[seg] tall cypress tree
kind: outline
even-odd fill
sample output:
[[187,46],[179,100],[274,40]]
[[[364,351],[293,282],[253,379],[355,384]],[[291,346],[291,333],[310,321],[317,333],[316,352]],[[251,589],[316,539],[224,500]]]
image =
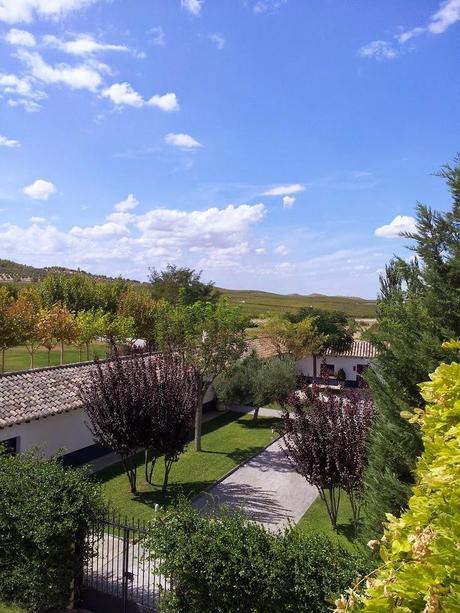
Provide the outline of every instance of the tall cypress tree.
[[366,478],[366,509],[363,532],[366,539],[379,534],[387,511],[398,515],[407,502],[413,480],[413,467],[422,447],[418,428],[400,417],[401,411],[424,406],[418,386],[442,360],[449,361],[457,357],[455,352],[448,352],[440,347],[445,339],[460,338],[460,156],[456,157],[454,166],[444,166],[438,174],[445,180],[452,195],[453,203],[450,212],[439,212],[419,203],[416,210],[416,231],[406,235],[412,242],[410,248],[415,254],[410,261],[397,257],[390,262],[380,280],[381,286],[377,309],[378,323],[376,331],[370,334],[370,339],[378,348],[381,353],[367,376],[377,410],[377,420],[371,436],[369,462]]

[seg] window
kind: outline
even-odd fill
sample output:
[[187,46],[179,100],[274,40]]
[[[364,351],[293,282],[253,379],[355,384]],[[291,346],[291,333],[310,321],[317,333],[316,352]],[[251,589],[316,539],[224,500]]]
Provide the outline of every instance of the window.
[[18,451],[18,447],[19,437],[14,437],[9,439],[8,439],[1,441],[0,440],[0,445],[2,445],[5,449],[6,447],[6,452],[11,455],[15,455]]
[[333,364],[329,364],[323,363],[322,365],[321,363],[320,374],[321,378],[329,378],[334,377],[335,370]]

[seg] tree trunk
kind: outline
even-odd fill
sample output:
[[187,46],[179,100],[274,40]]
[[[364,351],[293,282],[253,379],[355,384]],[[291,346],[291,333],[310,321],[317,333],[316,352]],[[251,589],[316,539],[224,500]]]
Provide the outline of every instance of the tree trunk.
[[91,360],[90,359],[89,354],[89,343],[86,343],[86,349],[87,361]]
[[49,368],[50,366],[50,358],[51,350],[52,349],[48,348],[47,357],[47,364]]
[[165,457],[164,461],[165,467],[165,472],[162,490],[163,495],[167,492],[167,487],[169,479],[169,475],[172,467],[173,461],[174,460],[167,460]]
[[198,402],[197,408],[195,416],[195,451],[201,451],[202,448],[201,445],[202,419],[203,415],[203,400],[207,389],[203,384],[202,390],[199,397]]
[[[145,474],[145,478],[146,482],[152,485],[154,468],[155,468],[156,458],[153,454],[151,458],[149,458],[149,449],[146,448],[144,451],[145,463],[144,461]],[[148,466],[150,461],[150,467]]]
[[313,382],[316,382],[317,372],[317,357],[314,353],[313,355]]
[[260,406],[259,408],[258,406],[254,408],[253,419],[255,422],[258,419],[259,411]]
[[1,372],[4,373],[5,369],[5,348],[2,348],[2,353],[1,368]]
[[64,362],[64,341],[61,341],[60,346],[60,364],[62,365]]
[[34,352],[32,349],[30,352],[30,368],[33,369],[34,367]]

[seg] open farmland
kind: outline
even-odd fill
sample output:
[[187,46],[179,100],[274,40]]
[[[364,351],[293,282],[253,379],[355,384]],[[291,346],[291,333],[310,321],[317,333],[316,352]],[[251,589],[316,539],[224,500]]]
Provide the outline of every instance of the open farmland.
[[289,311],[294,311],[302,307],[312,306],[328,310],[338,310],[343,311],[352,317],[363,318],[374,318],[376,313],[376,301],[353,297],[335,296],[328,296],[317,294],[303,296],[298,294],[285,295],[253,290],[236,290],[220,289],[223,295],[227,296],[232,303],[240,305],[247,316],[257,316],[265,314],[277,314]]

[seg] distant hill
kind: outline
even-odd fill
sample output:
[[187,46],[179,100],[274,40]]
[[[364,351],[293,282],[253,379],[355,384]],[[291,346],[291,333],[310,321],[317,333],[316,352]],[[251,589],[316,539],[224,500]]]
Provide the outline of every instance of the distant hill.
[[[71,269],[60,266],[39,268],[28,265],[20,264],[10,260],[0,259],[0,282],[30,283],[39,281],[51,272],[59,272],[65,274],[71,274],[82,273],[94,279],[104,280],[109,281],[115,278],[103,275],[97,275],[78,269]],[[140,282],[128,279],[131,283],[138,283]]]
[[[316,293],[308,295],[292,294],[285,295],[255,290],[233,290],[221,288],[216,288],[234,304],[239,304],[245,314],[251,316],[280,313],[288,311],[293,311],[306,306],[312,306],[329,310],[342,310],[352,317],[363,318],[375,318],[376,301],[354,297],[338,296],[328,296]],[[39,268],[14,262],[9,260],[0,259],[0,283],[32,283],[37,282],[53,271],[68,274],[83,273],[94,279],[107,281],[114,280],[114,276],[94,275],[85,271],[59,267],[51,267]],[[127,279],[133,283],[140,284],[140,282]]]
[[256,316],[271,313],[282,313],[288,311],[294,311],[302,307],[311,306],[329,310],[342,310],[352,317],[363,318],[375,318],[376,312],[376,301],[354,297],[338,296],[329,296],[317,293],[308,295],[292,294],[286,295],[254,290],[231,290],[218,288],[232,303],[240,305],[244,313],[251,316]]

